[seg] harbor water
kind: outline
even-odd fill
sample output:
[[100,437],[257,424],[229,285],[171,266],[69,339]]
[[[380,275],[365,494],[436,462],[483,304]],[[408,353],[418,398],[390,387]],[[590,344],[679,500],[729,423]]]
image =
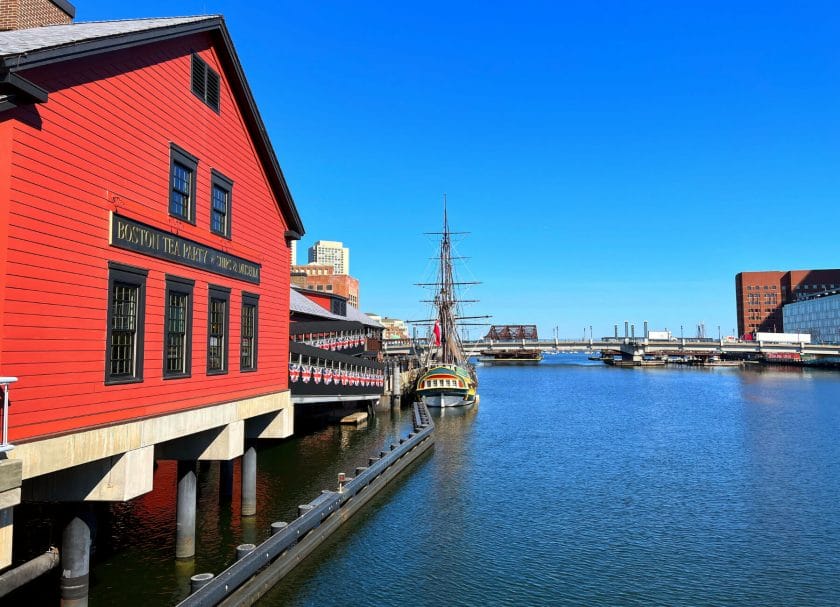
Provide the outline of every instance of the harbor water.
[[[275,606],[344,605],[422,606],[459,605],[840,605],[840,373],[786,368],[678,368],[618,369],[569,354],[548,356],[539,366],[479,367],[481,403],[476,407],[435,413],[436,445],[275,588],[260,604]],[[251,520],[239,518],[236,494],[230,503],[218,496],[218,464],[199,471],[199,528],[195,563],[174,562],[174,467],[162,462],[155,475],[156,491],[130,503],[110,506],[100,519],[91,583],[91,605],[172,605],[185,595],[190,573],[220,570],[232,561],[235,544],[264,539],[271,521],[293,519],[297,507],[335,485],[337,472],[351,472],[384,444],[409,431],[410,413],[384,407],[365,428],[326,427],[259,449],[258,516]]]
[[481,402],[477,410],[445,412],[437,420],[436,452],[347,531],[280,586],[264,604],[279,605],[511,605],[840,605],[840,396],[840,375],[787,369],[614,369],[574,354],[548,357],[539,367],[480,367]]

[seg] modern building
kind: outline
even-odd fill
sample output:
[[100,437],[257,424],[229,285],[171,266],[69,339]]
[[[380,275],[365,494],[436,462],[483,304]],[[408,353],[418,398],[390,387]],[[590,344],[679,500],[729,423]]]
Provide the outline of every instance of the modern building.
[[783,305],[804,299],[816,293],[840,287],[840,269],[824,269],[818,270],[763,271],[759,272],[744,272],[737,274],[735,279],[736,293],[736,308],[739,335],[752,334],[756,332],[783,332],[788,330],[784,323],[782,309]]
[[[12,510],[18,500],[60,502],[127,501],[152,489],[155,460],[177,460],[178,480],[194,478],[197,461],[230,461],[244,454],[246,438],[281,438],[291,435],[293,418],[288,380],[290,260],[289,244],[304,230],[223,19],[217,16],[69,23],[73,7],[63,0],[29,0],[1,5],[26,5],[26,14],[46,16],[31,28],[0,33],[0,346],[0,379],[12,401],[0,447],[0,567],[8,566],[12,552]],[[61,564],[67,587],[87,585],[87,561]],[[195,548],[195,533],[179,518],[177,556],[188,557]],[[195,493],[179,491],[178,512],[195,511]],[[61,558],[88,554],[89,530]]]
[[822,292],[783,306],[783,313],[784,325],[787,332],[809,333],[813,343],[840,343],[840,290],[835,289]]
[[336,274],[333,265],[311,263],[304,265],[293,265],[291,269],[291,278],[292,284],[298,287],[312,291],[321,291],[338,295],[347,299],[349,304],[357,308],[359,304],[359,280],[346,274]]
[[350,257],[349,248],[343,246],[343,242],[331,241],[317,241],[308,251],[308,262],[318,264],[328,264],[334,266],[334,274],[350,274]]

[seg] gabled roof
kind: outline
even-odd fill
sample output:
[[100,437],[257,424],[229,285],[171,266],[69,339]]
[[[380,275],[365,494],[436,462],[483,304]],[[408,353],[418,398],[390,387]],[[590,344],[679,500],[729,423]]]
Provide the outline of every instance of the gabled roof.
[[354,321],[376,328],[384,328],[382,324],[374,320],[365,314],[349,304],[346,305],[346,316],[337,315],[330,312],[308,298],[296,289],[291,287],[290,307],[290,311],[326,319]]
[[115,51],[203,32],[211,34],[218,44],[220,60],[225,68],[228,82],[241,109],[257,151],[265,166],[270,183],[289,227],[287,238],[298,239],[305,233],[302,222],[288,188],[222,16],[221,15],[76,23],[0,32],[0,112],[20,105],[47,101],[47,91],[22,77],[19,73],[37,67]]

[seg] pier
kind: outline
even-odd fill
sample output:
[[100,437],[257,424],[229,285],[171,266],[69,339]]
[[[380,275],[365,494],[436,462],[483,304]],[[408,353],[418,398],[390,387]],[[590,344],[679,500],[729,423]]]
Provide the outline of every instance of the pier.
[[290,523],[278,522],[272,525],[271,536],[259,545],[244,545],[236,562],[217,576],[205,573],[193,576],[193,593],[178,604],[178,607],[208,607],[223,604],[227,607],[253,604],[323,542],[377,493],[432,446],[434,439],[434,425],[423,403],[414,403],[413,408],[413,432],[369,459],[368,466],[356,468],[354,479],[339,474],[337,491],[327,490],[310,502],[299,507],[299,517]]
[[[514,344],[525,349],[540,349],[544,351],[567,352],[596,352],[618,356],[625,360],[639,362],[649,358],[668,356],[691,356],[706,358],[725,355],[732,358],[765,357],[775,355],[796,354],[804,358],[809,358],[817,363],[821,360],[831,361],[840,356],[840,344],[786,343],[720,339],[699,339],[683,338],[664,340],[625,337],[596,340],[551,339],[533,340],[520,340]],[[403,355],[409,352],[422,351],[426,346],[426,340],[384,340],[382,351],[389,355]],[[464,342],[464,348],[474,357],[484,351],[506,351],[513,345],[509,341],[475,340]]]

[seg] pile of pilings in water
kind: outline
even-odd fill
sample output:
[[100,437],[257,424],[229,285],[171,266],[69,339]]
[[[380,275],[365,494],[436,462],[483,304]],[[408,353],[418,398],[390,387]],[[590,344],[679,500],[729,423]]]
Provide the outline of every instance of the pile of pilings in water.
[[191,593],[177,607],[207,607],[221,605],[227,607],[251,605],[258,600],[394,478],[432,446],[434,439],[434,425],[424,403],[413,403],[413,431],[375,456],[369,458],[368,466],[356,468],[354,479],[339,475],[339,491],[324,490],[315,500],[298,507],[298,517],[290,523],[276,522],[271,525],[271,536],[259,545],[244,544],[237,547],[237,561],[217,575],[210,573],[197,574],[191,578]]

